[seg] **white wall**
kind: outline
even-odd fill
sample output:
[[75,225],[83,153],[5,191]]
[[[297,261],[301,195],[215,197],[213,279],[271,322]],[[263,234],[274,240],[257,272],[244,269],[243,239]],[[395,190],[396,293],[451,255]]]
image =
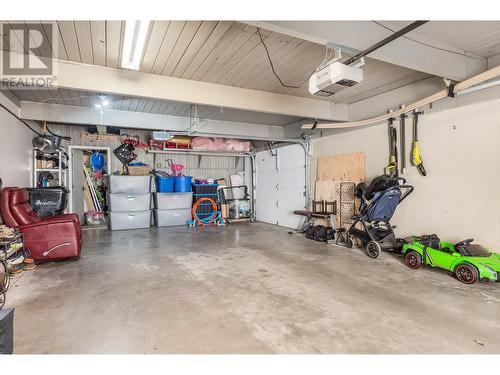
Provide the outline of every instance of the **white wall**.
[[[398,225],[397,235],[401,237],[414,234],[437,233],[441,238],[455,241],[472,237],[479,242],[500,249],[500,88],[494,88],[452,99],[446,99],[433,105],[433,109],[425,108],[426,113],[419,119],[419,137],[424,164],[428,172],[428,177],[421,177],[415,168],[410,166],[409,157],[411,146],[411,118],[407,119],[407,172],[404,176],[415,188],[415,192],[399,206],[392,220],[393,224]],[[380,124],[375,126],[342,132],[313,141],[313,170],[311,176],[314,181],[317,156],[330,155],[362,151],[366,152],[367,180],[382,174],[388,160],[388,145],[387,124]],[[379,108],[383,112],[387,108]]]
[[[0,139],[0,176],[3,182],[3,187],[16,186],[28,187],[31,183],[32,147],[32,139],[35,134],[0,106],[0,128],[1,132]],[[13,103],[0,94],[0,102],[12,110],[18,110]]]

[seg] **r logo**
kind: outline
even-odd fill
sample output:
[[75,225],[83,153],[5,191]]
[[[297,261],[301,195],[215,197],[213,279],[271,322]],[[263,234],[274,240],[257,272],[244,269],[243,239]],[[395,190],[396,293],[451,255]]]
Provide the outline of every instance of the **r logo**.
[[3,23],[2,30],[4,41],[9,47],[7,51],[3,54],[3,64],[2,75],[6,76],[10,75],[23,76],[47,76],[53,74],[53,62],[51,56],[42,56],[42,51],[52,51],[53,39],[53,23]]

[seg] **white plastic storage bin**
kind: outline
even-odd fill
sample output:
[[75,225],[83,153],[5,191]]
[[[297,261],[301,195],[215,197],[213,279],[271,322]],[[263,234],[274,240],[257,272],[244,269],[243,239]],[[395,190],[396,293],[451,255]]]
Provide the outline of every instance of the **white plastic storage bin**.
[[121,230],[134,229],[149,228],[151,225],[151,213],[150,209],[145,211],[118,212],[108,212],[109,220],[109,230]]
[[130,176],[111,175],[109,178],[109,194],[145,194],[151,192],[151,176]]
[[122,211],[139,211],[150,210],[151,206],[151,194],[148,193],[144,194],[108,194],[108,203],[109,211],[113,212]]
[[190,207],[185,209],[177,209],[161,210],[155,209],[153,210],[154,216],[154,222],[157,227],[169,226],[186,225],[186,222],[192,219]]
[[191,208],[193,203],[193,192],[188,192],[186,193],[153,193],[154,207],[156,209],[164,210],[169,209],[184,209]]

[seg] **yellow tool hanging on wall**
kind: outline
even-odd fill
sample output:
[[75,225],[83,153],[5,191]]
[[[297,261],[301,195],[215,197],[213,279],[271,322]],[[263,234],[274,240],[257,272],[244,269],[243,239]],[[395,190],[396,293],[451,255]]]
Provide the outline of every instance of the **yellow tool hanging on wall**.
[[422,112],[415,110],[413,113],[413,130],[412,153],[412,160],[411,164],[416,167],[419,172],[422,176],[426,176],[427,174],[423,164],[423,161],[421,157],[420,152],[418,138],[418,117]]

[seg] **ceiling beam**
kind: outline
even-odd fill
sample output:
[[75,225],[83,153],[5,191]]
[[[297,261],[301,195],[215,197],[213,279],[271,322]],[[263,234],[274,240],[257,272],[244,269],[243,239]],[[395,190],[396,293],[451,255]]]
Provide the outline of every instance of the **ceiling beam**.
[[489,57],[488,60],[488,68],[492,68],[497,66],[500,65],[500,54],[497,54],[497,55]]
[[[190,118],[184,117],[138,112],[115,110],[98,110],[94,108],[54,104],[21,101],[20,117],[26,120],[44,121],[58,123],[89,125],[105,125],[123,128],[129,128],[155,130],[165,130],[183,132],[189,130]],[[251,138],[258,137],[283,139],[283,128],[279,126],[262,125],[216,120],[203,120],[191,128],[196,131],[196,135],[206,135],[213,134],[229,136],[241,136]]]
[[[467,55],[453,47],[445,46],[441,43],[418,36],[418,28],[408,34],[414,39],[424,43],[421,43],[402,37],[369,54],[369,57],[415,70],[438,76],[460,81],[483,71],[487,69],[487,59]],[[264,22],[246,22],[255,26],[259,26],[268,30],[289,35],[324,45],[328,43],[333,43],[360,51],[367,48],[390,35],[390,31],[371,21],[268,21]]]
[[[301,97],[243,88],[152,74],[136,71],[99,66],[54,59],[54,72],[57,78],[54,82],[54,87],[128,96],[152,98],[195,104],[229,108],[307,118],[314,118],[333,121],[348,121],[348,105],[312,98]],[[2,57],[4,51],[0,51],[0,57]]]

